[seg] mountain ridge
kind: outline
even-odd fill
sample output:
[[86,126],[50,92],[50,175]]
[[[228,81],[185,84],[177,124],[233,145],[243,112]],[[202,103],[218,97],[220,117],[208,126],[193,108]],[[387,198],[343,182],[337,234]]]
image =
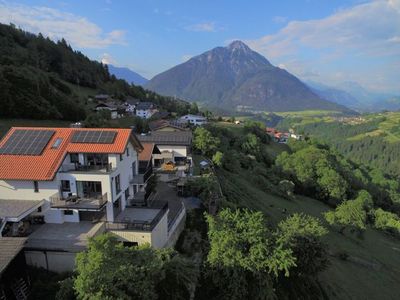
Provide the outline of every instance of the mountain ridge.
[[149,89],[170,96],[177,96],[188,100],[201,102],[207,105],[234,108],[241,106],[248,106],[255,110],[276,111],[302,110],[307,109],[348,110],[344,107],[322,99],[312,91],[296,77],[285,70],[272,65],[267,58],[252,50],[241,41],[235,41],[225,47],[217,47],[193,57],[189,60],[155,76],[144,86]]
[[118,79],[122,79],[128,82],[137,85],[143,85],[148,82],[148,79],[147,79],[138,73],[126,67],[118,67],[111,64],[107,64],[108,70],[108,71]]

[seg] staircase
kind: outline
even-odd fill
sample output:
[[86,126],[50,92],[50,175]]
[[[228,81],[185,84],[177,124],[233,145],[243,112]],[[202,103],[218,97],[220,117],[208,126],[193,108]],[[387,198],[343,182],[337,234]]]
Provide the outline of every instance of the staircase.
[[16,300],[27,300],[29,295],[29,287],[27,283],[24,278],[21,277],[14,282],[11,287],[12,290]]

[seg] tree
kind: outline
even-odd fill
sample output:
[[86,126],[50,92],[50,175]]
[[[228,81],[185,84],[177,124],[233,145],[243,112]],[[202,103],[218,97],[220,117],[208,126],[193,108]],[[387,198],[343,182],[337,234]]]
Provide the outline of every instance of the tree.
[[326,268],[328,264],[328,257],[326,247],[321,243],[320,238],[328,233],[328,232],[322,225],[319,219],[300,213],[301,214],[296,213],[282,221],[278,225],[277,235],[280,242],[293,250],[293,254],[296,258],[296,267],[293,268],[293,272],[298,276],[307,275],[314,275]]
[[220,143],[220,140],[212,135],[211,132],[206,129],[202,127],[197,127],[194,132],[194,139],[193,143],[196,149],[197,148],[203,154],[209,157],[211,157],[218,147]]
[[219,167],[222,166],[223,157],[223,153],[219,151],[218,151],[213,155],[212,160],[215,165]]
[[290,249],[276,244],[273,236],[265,225],[263,216],[261,212],[253,212],[246,209],[238,210],[222,209],[215,218],[210,215],[206,215],[206,220],[209,226],[208,235],[210,242],[210,250],[206,261],[212,266],[217,267],[240,268],[252,272],[261,272],[265,271],[273,274],[276,276],[283,271],[288,277],[290,268],[296,265]]
[[400,217],[393,213],[385,211],[380,208],[374,211],[374,219],[375,217],[374,224],[375,228],[388,231],[396,234],[400,234]]
[[367,214],[371,209],[373,205],[372,198],[368,192],[362,189],[359,193],[356,199],[342,202],[334,211],[330,211],[325,213],[325,217],[328,223],[332,225],[336,224],[342,226],[340,232],[343,233],[343,230],[347,227],[353,227],[359,230],[364,230],[366,227],[367,218]]
[[157,299],[160,292],[158,288],[164,291],[165,287],[166,273],[178,279],[182,292],[187,293],[190,286],[188,282],[194,280],[194,274],[187,272],[189,268],[173,267],[179,259],[173,257],[177,255],[170,249],[153,249],[149,246],[125,247],[110,234],[104,234],[89,240],[88,251],[77,254],[76,263],[76,269],[77,275],[74,284],[74,288],[79,299]]

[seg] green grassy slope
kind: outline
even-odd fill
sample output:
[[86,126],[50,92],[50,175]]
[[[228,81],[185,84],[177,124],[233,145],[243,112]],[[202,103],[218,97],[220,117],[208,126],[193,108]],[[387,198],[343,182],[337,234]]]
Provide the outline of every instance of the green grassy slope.
[[[400,292],[398,288],[400,275],[400,241],[374,229],[367,229],[361,239],[350,233],[341,234],[326,225],[329,229],[329,234],[322,240],[328,245],[331,263],[328,269],[319,275],[322,286],[330,299],[399,299]],[[319,218],[326,224],[323,218],[322,213],[330,209],[326,204],[308,197],[297,196],[295,200],[288,200],[265,192],[253,186],[251,176],[235,175],[224,171],[219,177],[225,194],[239,205],[262,211],[270,222],[275,223],[295,212],[302,212]],[[346,260],[339,259],[339,253],[345,253],[350,257]]]

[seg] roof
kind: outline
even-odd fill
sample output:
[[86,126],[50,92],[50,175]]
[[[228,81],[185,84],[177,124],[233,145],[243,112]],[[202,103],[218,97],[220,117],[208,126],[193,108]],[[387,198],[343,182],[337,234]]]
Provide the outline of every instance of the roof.
[[155,131],[163,128],[170,127],[183,131],[187,129],[182,126],[182,125],[176,122],[172,122],[167,120],[156,120],[149,123],[149,127],[151,131]]
[[190,146],[192,142],[192,133],[189,131],[157,131],[147,135],[139,135],[137,136],[138,138],[141,142],[154,143],[157,145],[179,145]]
[[[32,127],[13,127],[0,142],[0,148],[4,145],[16,129],[41,130],[54,130],[55,132],[49,142],[45,147],[41,155],[18,155],[0,154],[0,179],[7,180],[52,180],[65,157],[69,153],[124,153],[127,143],[130,140],[135,148],[139,153],[143,148],[139,141],[130,129],[104,128],[54,128]],[[113,143],[109,144],[79,143],[72,143],[71,138],[76,131],[114,131],[117,133]],[[54,141],[59,138],[63,140],[57,149],[52,148]]]
[[11,237],[0,237],[0,274],[2,273],[23,248],[26,241],[26,238]]
[[17,219],[14,221],[18,221],[22,218],[28,213],[32,212],[44,203],[44,200],[8,200],[0,199],[0,219]]
[[183,116],[182,115],[181,119],[186,119],[191,118],[202,119],[206,120],[206,117],[199,115],[188,114]]
[[143,151],[139,153],[139,161],[147,161],[151,160],[151,158],[155,144],[153,143],[142,143],[143,147]]
[[139,110],[145,110],[150,109],[154,107],[155,107],[154,103],[150,102],[138,102],[136,106],[136,109]]

